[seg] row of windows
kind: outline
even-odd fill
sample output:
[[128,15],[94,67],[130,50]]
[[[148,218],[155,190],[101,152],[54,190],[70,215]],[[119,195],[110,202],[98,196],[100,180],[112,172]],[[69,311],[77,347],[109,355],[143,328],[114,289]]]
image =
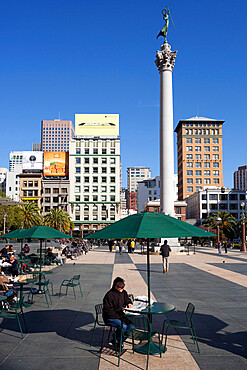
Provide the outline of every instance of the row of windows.
[[[96,167],[92,167],[91,170],[92,168],[91,172],[94,173],[99,173],[99,170],[101,170],[101,173],[107,173],[107,167],[102,167],[100,168]],[[109,169],[108,167],[108,172],[112,174],[115,174],[116,172],[116,168],[114,167],[110,167]],[[80,174],[82,170],[82,168],[80,167],[75,167],[75,172],[76,174]],[[84,173],[90,173],[90,168],[91,167],[84,167],[83,170],[84,168]]]
[[[192,160],[193,158],[193,154],[187,154],[186,157],[187,160]],[[195,159],[197,160],[201,160],[202,158],[201,154],[195,154]],[[204,160],[210,160],[210,154],[204,154]],[[213,154],[212,157],[215,160],[219,160],[219,155],[217,154]]]
[[[202,184],[202,179],[200,178],[196,178],[195,181],[196,184]],[[187,184],[193,184],[193,180],[195,179],[191,178],[187,178]],[[211,182],[211,180],[207,178],[204,179],[204,184],[210,184]],[[213,184],[219,184],[219,180],[218,178],[214,178],[213,180]]]
[[[75,211],[77,212],[81,210],[83,210],[85,212],[89,212],[89,205],[85,204],[86,205],[82,205],[76,204],[75,207]],[[105,205],[101,205],[101,207],[97,205],[93,205],[92,209],[93,211],[97,211],[101,209],[103,213],[106,212],[108,212],[107,206]],[[115,205],[111,204],[110,207],[109,206],[111,212],[115,211]]]
[[60,193],[64,194],[68,192],[67,188],[61,188],[59,192],[59,188],[52,188],[54,189],[49,188],[45,188],[45,194],[51,194],[51,193],[55,194],[59,194]]
[[[50,203],[52,198],[52,202],[55,203],[61,203],[61,201],[58,196],[56,197],[51,197],[53,198],[49,197],[45,197],[44,200],[46,203]],[[63,203],[66,203],[67,201],[67,197],[64,197],[62,200]]]
[[[195,162],[195,168],[200,168],[202,167],[202,163],[200,162]],[[204,168],[210,168],[211,165],[210,162],[204,162]],[[192,168],[193,166],[193,162],[187,162],[186,165],[187,168]],[[219,168],[219,163],[217,162],[213,162],[213,168]]]
[[[98,147],[101,142],[101,147],[103,148],[107,148],[107,142],[109,142],[111,148],[115,148],[116,144],[116,141],[114,140],[109,141],[103,140],[104,141],[95,140],[91,140],[92,145],[93,143],[93,148],[98,148]],[[76,147],[79,148],[84,144],[84,148],[89,148],[90,146],[90,140],[88,139],[84,139],[83,141],[77,140],[76,143]]]
[[192,126],[199,127],[197,126],[202,127],[219,127],[219,124],[218,123],[214,124],[216,123],[211,124],[207,123],[188,123],[184,125],[187,127],[194,127]]
[[[195,138],[194,141],[196,144],[200,144],[202,141],[202,139],[200,138]],[[217,144],[219,143],[219,139],[217,138],[213,138],[212,141],[213,144]],[[193,143],[193,139],[191,138],[187,138],[186,141],[186,143]],[[204,143],[209,144],[210,142],[210,138],[204,138]]]
[[[194,151],[201,151],[201,146],[194,146],[196,147],[190,146],[186,146],[186,150],[187,152],[189,151],[193,151],[194,148]],[[204,146],[204,152],[210,152],[210,146]],[[212,149],[212,151],[217,152],[219,151],[219,147],[217,146],[213,146]]]
[[[102,154],[104,154],[102,155],[107,154],[107,149],[103,148],[101,149],[101,153],[99,153],[99,152],[98,148],[93,148],[93,152],[92,150],[91,152],[89,148],[85,148],[84,150],[84,154]],[[115,154],[115,148],[110,148],[110,152],[108,151],[109,154]],[[82,154],[82,152],[80,148],[76,148],[76,154]]]
[[[102,163],[100,164],[105,164],[109,163],[110,164],[115,164],[116,162],[116,158],[112,157],[111,156],[108,160],[107,157],[102,157],[100,161],[98,157],[94,158],[91,158],[91,162],[90,159],[90,157],[84,157],[84,164],[91,164],[89,163],[97,164]],[[80,157],[76,157],[75,160],[76,164],[81,164],[82,162],[82,158]]]
[[[87,202],[91,201],[96,202],[100,201],[104,202],[108,201],[115,202],[116,200],[116,196],[114,195],[106,196],[108,195],[101,195],[100,197],[97,195],[88,196],[90,195],[78,196],[77,194],[75,197],[75,201],[82,201]],[[79,193],[81,192],[80,189],[76,189],[79,187],[75,187],[75,193]]]
[[[237,200],[238,200],[238,194],[219,194],[219,200],[228,200],[228,197],[230,201]],[[202,194],[202,200],[207,200],[209,195],[209,200],[218,200],[218,194],[212,194],[206,195],[208,194]],[[247,199],[245,194],[239,194],[239,201]]]
[[[93,192],[98,192],[98,189],[100,189],[100,192],[103,193],[109,192],[111,193],[115,193],[116,189],[115,186],[112,185],[108,187],[104,185],[101,185],[101,187],[99,187],[96,185],[94,185],[91,187],[87,185],[83,187],[83,191],[84,193]],[[78,188],[78,186],[75,187]],[[79,187],[80,189],[80,186]]]
[[[90,182],[90,178],[89,176],[85,176],[83,179],[83,177],[81,178],[80,176],[76,176],[75,178],[75,182],[78,183],[85,182],[83,183],[88,183]],[[92,178],[92,182],[94,183],[98,183],[99,181],[99,177],[97,176],[93,176]],[[107,183],[107,178],[106,176],[102,176],[101,179],[101,183]],[[114,177],[110,177],[110,183],[114,183],[116,182],[116,178]]]
[[[101,215],[101,217],[100,219],[98,215],[93,215],[93,221],[102,220],[102,221],[106,221],[108,219],[112,221],[115,221],[115,215],[110,215],[110,217],[107,217],[107,215]],[[89,215],[84,215],[81,219],[81,216],[80,215],[76,215],[75,218],[76,221],[82,221],[80,220],[89,221]]]
[[219,135],[219,130],[217,129],[186,129],[185,131],[186,135]]
[[[204,176],[210,176],[211,173],[210,170],[204,170]],[[202,175],[202,171],[200,170],[196,170],[195,173],[196,176],[200,176]],[[193,176],[193,171],[191,170],[187,170],[187,176]],[[219,171],[217,170],[213,170],[213,175],[215,176],[219,176]]]
[[38,196],[38,190],[32,190],[34,191],[30,190],[32,191],[28,190],[29,191],[25,190],[23,192],[23,196],[27,196],[31,197],[34,196]]
[[68,131],[68,133],[70,129],[65,127],[66,128],[60,127],[54,127],[56,128],[52,127],[53,128],[49,127],[49,128],[47,127],[45,128],[43,128],[43,133],[48,132],[52,132],[56,131],[54,132],[63,131]]
[[38,181],[23,181],[23,187],[38,187]]

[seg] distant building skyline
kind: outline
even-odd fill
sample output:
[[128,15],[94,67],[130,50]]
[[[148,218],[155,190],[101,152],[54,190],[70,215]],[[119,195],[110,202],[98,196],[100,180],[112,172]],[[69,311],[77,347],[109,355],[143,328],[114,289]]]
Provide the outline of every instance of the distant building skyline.
[[63,151],[68,152],[69,150],[69,144],[72,138],[74,137],[75,133],[74,127],[72,121],[68,120],[55,119],[53,120],[41,120],[41,141],[42,151],[57,152]]

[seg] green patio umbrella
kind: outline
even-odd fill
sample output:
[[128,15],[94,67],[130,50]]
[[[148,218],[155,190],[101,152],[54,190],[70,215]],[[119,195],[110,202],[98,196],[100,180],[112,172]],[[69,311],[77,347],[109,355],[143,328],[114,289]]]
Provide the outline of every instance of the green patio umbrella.
[[26,229],[18,229],[14,230],[6,234],[5,234],[2,236],[0,238],[11,238],[15,239],[16,238],[18,239],[20,234]]
[[170,216],[160,213],[155,213],[147,212],[133,215],[120,220],[99,231],[89,235],[85,238],[96,239],[111,239],[134,238],[147,239],[147,267],[148,289],[148,301],[150,305],[150,269],[149,246],[150,239],[157,238],[167,238],[190,237],[212,237],[216,235]]
[[55,239],[57,238],[62,239],[67,239],[72,238],[71,236],[57,230],[53,228],[46,226],[41,225],[39,226],[35,226],[28,229],[19,229],[19,232],[15,234],[12,232],[6,234],[1,237],[3,238],[7,238],[5,237],[23,239],[30,238],[39,239],[40,241],[40,271],[41,271],[42,249],[42,243],[44,239]]

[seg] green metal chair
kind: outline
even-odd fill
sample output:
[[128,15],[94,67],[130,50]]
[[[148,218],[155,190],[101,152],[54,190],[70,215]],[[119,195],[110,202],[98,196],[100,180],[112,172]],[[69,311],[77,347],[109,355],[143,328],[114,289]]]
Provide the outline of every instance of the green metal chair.
[[73,288],[74,298],[76,299],[75,287],[78,286],[79,286],[80,291],[82,298],[83,296],[82,291],[80,283],[80,275],[75,275],[70,279],[66,279],[61,283],[59,293],[59,297],[61,294],[61,290],[63,286],[66,287],[66,293],[65,293],[67,296],[68,288],[71,287]]
[[168,331],[170,327],[177,329],[179,328],[182,329],[186,329],[190,330],[194,344],[196,344],[198,352],[199,353],[201,352],[200,351],[196,334],[192,318],[193,315],[195,310],[195,306],[191,303],[188,303],[185,313],[185,316],[186,320],[184,321],[172,320],[168,319],[164,320],[162,331],[162,340],[163,342],[164,328],[166,324],[166,330],[165,347],[166,347]]
[[[38,285],[38,289],[32,287],[29,293],[28,300],[28,302],[33,302],[33,295],[37,294],[40,295],[44,295],[46,300],[47,305],[49,308],[49,304],[48,297],[50,301],[50,304],[52,304],[51,295],[50,296],[49,285],[50,281],[48,280],[34,283]],[[32,297],[31,301],[29,297],[31,295]]]
[[95,306],[95,310],[96,314],[93,331],[91,339],[90,346],[92,346],[93,341],[95,333],[96,328],[96,324],[97,325],[104,328],[103,329],[101,344],[101,348],[102,348],[104,335],[105,329],[106,327],[110,327],[110,330],[108,336],[108,341],[109,341],[111,330],[112,332],[112,326],[107,325],[104,323],[102,314],[103,312],[103,304],[98,304],[96,305]]
[[8,309],[5,309],[4,306],[1,308],[0,313],[0,318],[7,319],[16,319],[18,323],[19,328],[21,333],[22,339],[23,337],[23,333],[20,321],[19,315],[22,314],[22,316],[26,331],[28,332],[28,331],[23,310],[23,297],[22,299],[13,304],[8,305]]
[[[150,352],[150,347],[152,340],[152,338],[156,335],[158,335],[159,343],[159,353],[161,358],[162,356],[163,351],[162,346],[162,342],[160,337],[160,333],[158,331],[154,331],[152,330],[152,326],[148,318],[148,317],[139,315],[141,316],[138,316],[132,317],[131,321],[132,321],[136,328],[131,331],[130,336],[132,339],[132,344],[133,354],[138,345],[139,346],[141,341],[147,341],[148,344],[147,361],[146,369],[148,369],[149,360]],[[135,340],[137,340],[140,342],[137,344],[135,344]],[[120,360],[120,355],[119,358]]]
[[48,290],[50,285],[52,294],[53,296],[53,283],[49,280],[46,279],[46,275],[44,274],[41,275],[41,280],[38,282],[34,283],[34,285],[43,286],[45,282],[49,281],[47,282],[49,282],[48,285]]

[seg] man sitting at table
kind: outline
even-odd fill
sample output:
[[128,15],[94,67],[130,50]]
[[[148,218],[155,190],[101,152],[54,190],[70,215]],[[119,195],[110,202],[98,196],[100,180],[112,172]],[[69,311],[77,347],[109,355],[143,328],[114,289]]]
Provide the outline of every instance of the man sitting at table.
[[116,338],[117,342],[116,344],[113,338],[112,344],[116,345],[119,351],[120,347],[121,329],[123,329],[123,333],[122,344],[126,339],[129,333],[134,326],[128,318],[124,315],[123,308],[126,307],[131,308],[132,302],[127,293],[125,289],[124,291],[125,284],[124,280],[120,277],[116,277],[114,281],[112,287],[106,294],[103,300],[103,318],[106,325],[112,326],[117,328],[116,333]]

